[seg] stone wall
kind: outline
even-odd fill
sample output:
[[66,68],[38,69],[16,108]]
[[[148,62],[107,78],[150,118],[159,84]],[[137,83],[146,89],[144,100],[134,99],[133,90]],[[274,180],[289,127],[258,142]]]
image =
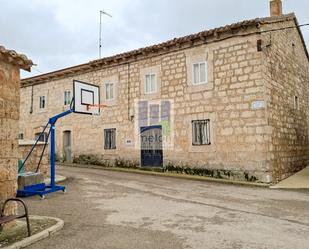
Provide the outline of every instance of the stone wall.
[[[10,64],[4,62],[0,59],[0,208],[5,200],[15,196],[17,187],[17,176],[18,154],[18,133],[19,129],[18,127],[19,111],[20,87],[19,68]],[[8,210],[9,213],[14,212],[15,207],[12,203]]]
[[[56,124],[57,154],[61,157],[63,153],[63,132],[69,129],[72,133],[72,146],[73,156],[84,154],[91,154],[102,155],[107,160],[119,158],[140,161],[140,151],[135,149],[134,124],[130,119],[128,109],[133,108],[135,99],[145,99],[149,101],[160,99],[172,100],[174,105],[174,147],[164,150],[164,163],[185,166],[231,171],[243,176],[244,171],[262,181],[268,168],[266,155],[269,130],[267,126],[265,111],[263,107],[256,110],[252,108],[252,102],[257,101],[265,101],[265,90],[261,72],[261,54],[257,52],[256,43],[258,36],[252,35],[248,37],[240,37],[187,49],[131,63],[82,74],[37,85],[22,88],[22,111],[20,132],[25,133],[25,138],[34,139],[35,129],[41,128],[51,115],[55,115],[65,109],[62,96],[65,89],[72,89],[72,80],[76,79],[97,84],[103,89],[104,83],[112,79],[117,84],[117,99],[107,107],[103,109],[100,117],[93,117],[86,115],[73,114],[62,119]],[[191,121],[198,119],[210,119],[212,141],[211,145],[203,146],[192,146]],[[208,84],[197,86],[192,85],[192,63],[203,59],[208,60]],[[143,77],[145,72],[155,72],[159,77],[159,92],[154,95],[144,95],[143,90]],[[108,151],[103,148],[103,128],[117,128],[117,150]],[[39,95],[47,95],[47,109],[42,112],[38,108]],[[133,145],[125,145],[125,138],[133,141]],[[33,94],[33,113],[31,114],[31,98]],[[104,91],[101,91],[101,99],[104,100]]]
[[[24,168],[24,172],[35,172],[37,168],[38,162],[39,162],[42,150],[43,150],[44,144],[43,142],[38,142],[37,146],[34,149],[27,161]],[[19,159],[20,159],[24,160],[30,151],[35,141],[29,141],[19,140]],[[47,144],[44,155],[43,156],[40,165],[40,172],[44,174],[45,178],[47,176],[49,167],[49,144]]]
[[[264,74],[264,79],[267,84],[267,93],[268,113],[267,117],[269,125],[271,128],[271,140],[269,146],[269,152],[267,157],[270,162],[272,174],[275,182],[281,180],[309,165],[309,142],[308,138],[309,118],[309,64],[301,38],[294,22],[288,22],[265,26],[263,30],[276,29],[281,29],[285,27],[296,27],[293,29],[288,29],[264,33],[263,38],[264,50],[263,54]],[[297,97],[299,104],[295,103],[295,97]]]
[[[99,85],[101,89],[101,100],[108,105],[98,117],[77,114],[73,114],[58,121],[56,125],[56,150],[59,157],[63,157],[63,133],[69,130],[72,134],[72,149],[73,157],[88,154],[107,161],[118,159],[140,161],[140,151],[136,146],[139,142],[135,135],[137,131],[135,122],[137,118],[135,104],[136,100],[156,101],[161,100],[170,100],[173,104],[173,147],[164,148],[164,164],[194,168],[200,168],[230,172],[231,177],[242,179],[247,178],[265,182],[276,181],[305,166],[307,162],[307,123],[302,118],[302,111],[295,113],[292,120],[287,115],[290,109],[283,109],[278,100],[285,102],[284,106],[290,106],[290,94],[283,94],[277,89],[279,78],[284,76],[290,92],[296,91],[295,82],[299,84],[297,91],[300,97],[301,110],[305,112],[307,86],[301,84],[308,73],[307,69],[302,69],[307,62],[304,57],[304,50],[298,52],[300,60],[293,60],[282,52],[286,43],[273,39],[272,47],[258,51],[256,42],[260,39],[266,41],[267,35],[255,34],[252,29],[252,34],[230,38],[193,46],[188,45],[167,53],[113,66],[107,65],[95,70],[49,81],[41,84],[22,88],[21,117],[20,132],[24,133],[26,139],[33,139],[36,132],[47,122],[48,118],[68,108],[68,106],[63,106],[63,91],[72,89],[72,79],[79,80]],[[210,119],[211,145],[193,146],[191,120]],[[192,85],[192,63],[208,60],[208,83],[203,85]],[[116,150],[104,150],[103,133],[104,128],[116,128],[117,132]],[[158,90],[156,94],[144,94],[144,73],[155,73],[158,77]],[[111,102],[105,100],[104,84],[111,81],[116,84],[116,99]],[[47,109],[41,112],[38,107],[39,95],[47,95]],[[283,125],[288,120],[293,137],[284,135],[287,127]],[[291,71],[293,66],[294,72],[301,68],[301,78]],[[283,63],[287,63],[289,74],[285,75]],[[300,48],[299,36],[294,33],[295,41]],[[296,151],[294,144],[299,145]],[[127,140],[133,141],[128,145]],[[269,26],[276,27],[273,23]]]

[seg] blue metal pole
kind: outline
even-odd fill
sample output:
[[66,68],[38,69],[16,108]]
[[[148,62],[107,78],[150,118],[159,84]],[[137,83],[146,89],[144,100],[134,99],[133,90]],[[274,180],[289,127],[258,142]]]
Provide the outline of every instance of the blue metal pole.
[[73,111],[74,110],[70,109],[53,117],[49,119],[49,123],[51,126],[51,130],[50,137],[51,135],[50,154],[50,170],[51,188],[54,189],[55,187],[55,124],[59,118],[63,117],[72,113]]
[[51,167],[50,172],[51,186],[52,190],[55,186],[55,125],[53,122],[51,125],[51,139],[50,156],[50,161]]

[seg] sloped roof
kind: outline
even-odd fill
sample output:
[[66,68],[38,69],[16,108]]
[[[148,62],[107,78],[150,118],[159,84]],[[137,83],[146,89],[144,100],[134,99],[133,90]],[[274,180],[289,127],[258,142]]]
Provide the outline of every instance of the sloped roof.
[[4,59],[6,61],[11,64],[17,65],[18,67],[27,71],[31,71],[31,66],[33,66],[33,62],[29,59],[28,59],[26,55],[22,54],[18,54],[17,52],[13,50],[9,50],[5,48],[6,47],[0,45],[0,59]]
[[[212,41],[219,41],[223,39],[231,38],[242,34],[246,35],[255,34],[250,32],[244,33],[250,28],[255,28],[255,33],[259,32],[261,25],[266,24],[294,20],[297,26],[297,21],[295,13],[273,17],[259,18],[251,19],[217,28],[212,29],[174,39],[158,44],[138,49],[91,61],[87,63],[71,67],[36,76],[28,78],[22,80],[22,87],[30,85],[39,84],[51,80],[72,76],[78,73],[82,73],[96,70],[101,67],[110,66],[126,63],[149,57],[158,55],[173,51],[176,51],[183,48],[185,44],[189,44],[188,48],[197,42],[201,44]],[[302,38],[307,55],[308,53],[303,39]],[[301,37],[303,36],[299,30]]]

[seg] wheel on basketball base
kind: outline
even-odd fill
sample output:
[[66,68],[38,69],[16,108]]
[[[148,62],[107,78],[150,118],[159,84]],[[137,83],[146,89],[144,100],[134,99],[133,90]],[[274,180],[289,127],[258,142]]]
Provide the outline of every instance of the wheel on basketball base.
[[41,200],[44,200],[45,199],[45,195],[41,195],[40,194]]
[[67,192],[66,189],[63,189],[63,193],[66,193]]

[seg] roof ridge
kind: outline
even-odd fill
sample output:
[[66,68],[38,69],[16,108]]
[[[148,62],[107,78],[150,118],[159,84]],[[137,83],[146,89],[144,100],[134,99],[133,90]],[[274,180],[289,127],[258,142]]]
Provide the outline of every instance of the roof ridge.
[[270,17],[258,18],[250,19],[233,23],[231,24],[218,27],[194,33],[189,35],[173,38],[163,42],[157,44],[144,47],[132,50],[127,52],[115,54],[107,57],[90,61],[88,62],[90,63],[105,60],[103,59],[111,58],[117,56],[123,55],[124,54],[142,50],[152,48],[156,46],[159,46],[180,40],[183,40],[189,37],[206,34],[207,33],[211,33],[216,31],[218,32],[227,30],[227,29],[235,27],[236,28],[242,25],[245,25],[249,23],[257,23],[255,24],[261,23],[270,22],[268,21],[276,22],[280,20],[285,20],[290,17],[290,18],[294,18],[296,14],[292,13],[285,14],[285,15]]
[[99,65],[107,65],[112,62],[116,62],[124,59],[131,56],[136,56],[145,53],[149,52],[156,51],[165,47],[171,47],[184,42],[194,39],[205,38],[212,35],[217,35],[229,31],[256,25],[258,29],[260,24],[276,22],[280,21],[284,21],[296,18],[294,13],[293,13],[272,17],[257,18],[241,21],[220,27],[202,31],[188,35],[176,38],[171,39],[157,44],[144,47],[121,53],[116,54],[99,59],[89,61],[89,62],[70,67],[65,68],[39,75],[23,79],[22,80],[23,84],[30,83],[37,80],[42,82],[46,77],[45,81],[51,77],[58,77],[55,75],[59,74],[59,77],[64,74],[68,74],[72,73],[76,71],[88,70],[96,67]]

